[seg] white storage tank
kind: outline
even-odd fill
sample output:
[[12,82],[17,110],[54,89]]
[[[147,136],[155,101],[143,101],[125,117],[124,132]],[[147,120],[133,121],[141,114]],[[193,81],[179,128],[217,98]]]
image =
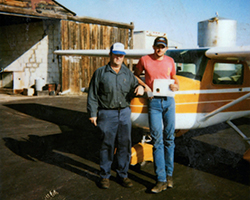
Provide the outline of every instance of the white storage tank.
[[201,47],[214,47],[218,46],[223,47],[236,46],[236,37],[237,21],[223,18],[217,16],[208,20],[202,21],[198,23],[198,46]]

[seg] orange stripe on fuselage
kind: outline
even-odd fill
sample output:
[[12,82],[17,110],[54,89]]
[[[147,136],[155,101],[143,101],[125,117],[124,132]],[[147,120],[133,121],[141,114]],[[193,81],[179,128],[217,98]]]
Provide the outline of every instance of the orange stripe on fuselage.
[[[187,96],[188,95],[176,95],[175,99],[176,101],[176,113],[205,113],[210,112],[238,98],[244,94],[239,95],[238,93],[234,94],[235,98],[220,99],[216,98],[221,95],[215,94],[206,94],[196,95],[201,97],[199,98],[195,102],[195,98],[191,97],[192,96],[191,94],[189,100]],[[146,98],[145,101],[142,101],[143,98],[134,98],[131,102],[131,109],[132,113],[148,113],[147,100]],[[247,99],[225,110],[224,112],[235,111],[239,111],[250,110],[250,99]],[[207,95],[209,95],[209,99],[205,99],[204,101],[201,100],[202,98],[206,98]],[[222,94],[225,96],[231,96],[233,95]],[[186,97],[187,101],[182,100]],[[181,99],[181,101],[177,100]],[[211,97],[214,96],[214,98]],[[144,102],[146,103],[141,103]]]
[[[177,77],[180,81],[180,85],[181,91],[185,92],[192,91],[192,94],[175,94],[176,109],[176,113],[205,113],[210,112],[236,99],[246,94],[248,92],[239,92],[217,93],[210,93],[208,89],[200,90],[200,81],[190,79],[183,77]],[[131,102],[131,109],[132,113],[147,113],[148,111],[147,105],[148,101],[146,98],[134,98]],[[232,106],[222,112],[239,111],[250,110],[250,98],[243,101],[233,106]],[[200,93],[200,91],[204,91],[204,93]],[[219,92],[223,89],[218,89]],[[215,88],[212,90],[216,92]]]
[[[176,105],[176,113],[205,113],[210,112],[233,101],[234,100],[246,94],[247,93],[238,92],[236,93],[218,93],[196,94],[185,95],[179,94],[181,95],[176,95],[175,99]],[[250,110],[250,99],[247,99],[235,105],[228,108],[228,109],[224,110],[224,112],[235,111],[239,111]]]

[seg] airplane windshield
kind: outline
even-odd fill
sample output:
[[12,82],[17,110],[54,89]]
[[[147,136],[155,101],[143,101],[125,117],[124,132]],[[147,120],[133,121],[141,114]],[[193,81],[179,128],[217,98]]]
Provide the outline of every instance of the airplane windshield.
[[176,49],[178,50],[171,51],[167,51],[166,54],[174,59],[176,67],[176,74],[182,76],[193,79],[201,81],[208,59],[205,55],[205,51],[208,49],[204,49],[180,50]]

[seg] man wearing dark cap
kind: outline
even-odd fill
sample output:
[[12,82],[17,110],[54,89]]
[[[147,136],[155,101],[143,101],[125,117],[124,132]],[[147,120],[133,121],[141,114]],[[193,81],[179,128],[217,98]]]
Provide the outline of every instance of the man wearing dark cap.
[[109,179],[111,175],[111,165],[113,162],[115,147],[115,142],[117,142],[117,149],[116,153],[117,161],[117,173],[118,181],[125,187],[132,187],[133,185],[128,176],[127,172],[128,172],[131,154],[131,110],[129,106],[131,100],[134,95],[143,95],[145,89],[137,83],[139,82],[133,74],[123,63],[125,55],[124,45],[121,43],[114,43],[110,49],[110,61],[108,64],[97,69],[94,73],[90,83],[88,96],[87,107],[91,122],[100,129],[102,136],[102,142],[100,152],[100,187],[105,189],[109,188],[110,184]]
[[[174,166],[174,149],[175,145],[174,141],[175,121],[175,101],[173,96],[153,96],[148,99],[148,112],[149,120],[150,134],[152,138],[153,148],[153,155],[155,167],[155,171],[157,178],[157,182],[155,186],[150,190],[154,193],[158,193],[162,191],[167,189],[167,187],[173,187],[173,182],[172,178]],[[168,40],[164,37],[157,37],[155,40],[153,45],[154,53],[152,54],[141,57],[135,69],[134,73],[138,80],[140,84],[145,87],[145,92],[152,93],[155,80],[160,79],[174,79],[173,83],[166,86],[169,87],[171,91],[179,91],[179,82],[176,76],[176,73],[174,61],[171,57],[164,55],[168,48]],[[142,71],[145,71],[145,84],[139,77]]]

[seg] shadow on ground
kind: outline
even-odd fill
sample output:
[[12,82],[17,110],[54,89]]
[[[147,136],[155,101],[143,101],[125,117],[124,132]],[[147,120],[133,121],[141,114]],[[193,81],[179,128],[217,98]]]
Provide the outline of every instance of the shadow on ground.
[[[95,127],[89,122],[87,113],[70,110],[51,106],[36,104],[25,104],[7,104],[4,105],[19,112],[24,113],[33,117],[56,124],[61,128],[61,133],[42,136],[34,135],[27,135],[27,138],[23,138],[18,140],[8,137],[3,138],[7,147],[17,155],[31,161],[37,161],[37,160],[60,167],[85,177],[97,183],[99,179],[99,171],[94,167],[92,167],[94,163],[99,165],[99,149],[101,141],[101,135],[96,127]],[[152,183],[148,182],[133,174],[129,174],[129,177],[133,180],[143,185],[147,188],[153,187]],[[72,159],[73,156],[67,156],[67,153],[73,155],[77,156],[86,160],[86,162],[81,160],[80,162],[75,159]],[[148,176],[154,178],[154,176],[148,173],[139,170],[139,171]],[[115,161],[111,169],[115,170],[116,166],[116,162]],[[139,167],[132,167],[132,169],[138,172],[138,168]],[[111,180],[116,181],[116,177],[111,176]],[[137,136],[135,140],[138,140],[139,137]]]
[[[6,104],[5,106],[30,116],[56,124],[61,127],[70,127],[67,129],[61,128],[62,132],[57,134],[43,136],[33,135],[28,135],[26,139],[18,140],[8,137],[3,138],[7,147],[17,155],[31,161],[37,160],[66,169],[79,175],[86,177],[91,180],[97,182],[99,178],[98,176],[99,172],[96,168],[91,166],[88,162],[80,162],[64,154],[69,153],[80,157],[97,164],[99,163],[99,149],[101,136],[96,128],[89,122],[87,113],[81,112],[39,104]],[[221,129],[229,128],[226,124],[220,124],[204,129],[199,129],[190,131],[176,139],[175,162],[193,168],[246,185],[250,185],[250,167],[248,163],[242,159],[242,155],[193,139],[194,136],[205,134],[212,134]],[[148,182],[133,174],[128,174],[131,179],[149,188],[152,187],[152,183]],[[142,170],[137,166],[132,167],[130,169],[155,180],[155,176]],[[139,142],[142,133],[137,129],[133,129],[132,133],[133,143]],[[112,175],[111,179],[116,180]]]
[[[216,125],[201,129],[190,130],[182,136],[175,139],[176,148],[175,149],[175,162],[212,174],[224,178],[247,185],[250,185],[250,165],[247,161],[243,159],[243,155],[233,152],[229,150],[200,141],[193,138],[195,137],[208,134],[215,134],[221,130],[227,129],[230,127],[225,123],[221,123]],[[246,124],[250,124],[250,118],[242,118],[234,121],[234,123],[238,125]]]

